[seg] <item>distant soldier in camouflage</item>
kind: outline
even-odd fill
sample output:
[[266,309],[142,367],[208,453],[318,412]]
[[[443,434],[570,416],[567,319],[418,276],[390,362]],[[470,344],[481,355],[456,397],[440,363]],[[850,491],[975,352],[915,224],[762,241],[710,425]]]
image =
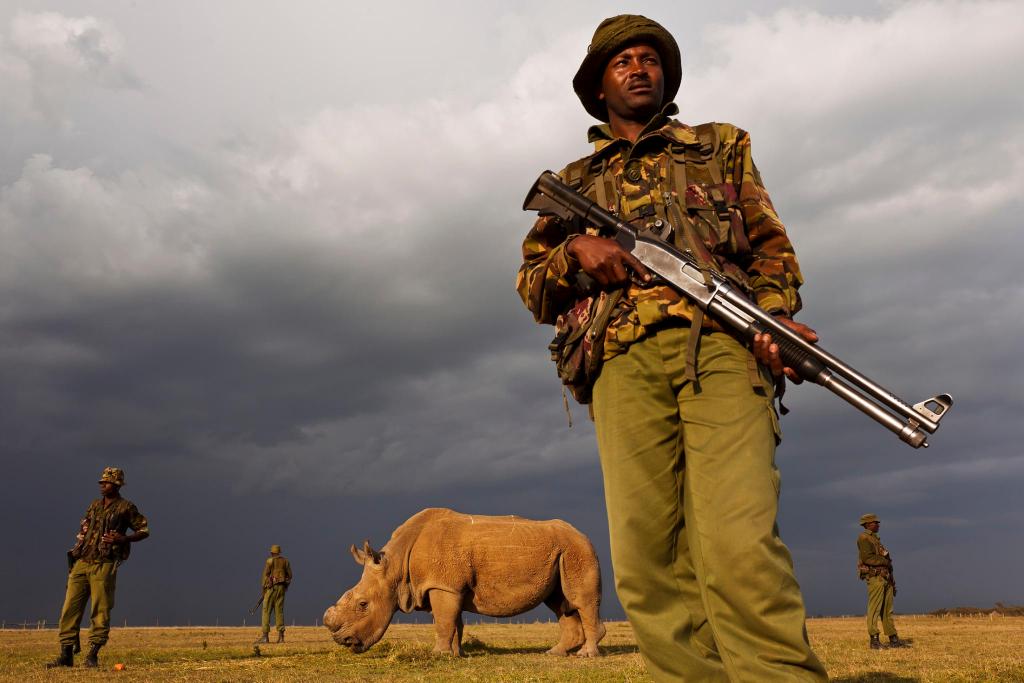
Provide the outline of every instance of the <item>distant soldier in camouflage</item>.
[[[118,567],[129,558],[132,543],[143,540],[149,536],[148,522],[133,503],[121,497],[119,491],[125,482],[123,470],[108,466],[103,471],[98,483],[102,497],[92,502],[81,521],[75,544],[68,554],[69,571],[65,598],[59,622],[60,655],[46,667],[73,667],[73,654],[78,651],[80,625],[87,601],[91,601],[89,649],[84,663],[85,667],[98,667],[98,653],[108,640],[110,628],[110,615],[113,608]],[[134,533],[126,534],[129,528]]]
[[[583,374],[559,364],[559,373],[580,402],[591,403],[603,473],[616,590],[631,622],[649,672],[657,681],[820,681],[828,678],[807,640],[804,607],[789,553],[775,527],[780,482],[773,455],[780,434],[773,402],[785,376],[798,380],[791,368],[785,368],[769,335],[760,335],[748,349],[669,287],[656,282],[630,253],[583,222],[542,215],[525,238],[516,289],[538,322],[556,325],[553,357],[570,365],[582,356]],[[588,130],[594,153],[567,166],[560,174],[564,182],[653,236],[690,251],[703,267],[719,271],[749,294],[752,300],[810,341],[818,339],[812,329],[791,320],[802,304],[796,289],[803,281],[794,251],[753,162],[749,134],[720,122],[691,127],[671,118],[682,73],[677,41],[660,25],[642,16],[622,15],[601,22],[572,84],[585,110],[604,123]],[[582,353],[565,352],[573,340],[581,340]]]
[[262,577],[263,598],[262,613],[262,634],[256,643],[270,643],[269,638],[271,611],[275,612],[277,635],[277,642],[282,644],[285,640],[284,605],[286,592],[292,580],[292,572],[289,560],[281,554],[281,547],[275,543],[270,549],[271,556],[265,562]]
[[866,514],[861,516],[860,523],[866,530],[858,535],[858,574],[860,579],[866,581],[868,597],[866,616],[870,649],[882,649],[877,622],[881,616],[883,631],[888,638],[890,647],[905,647],[906,643],[898,637],[892,617],[893,604],[896,591],[892,560],[888,551],[881,542],[877,533],[880,527],[880,521],[875,514]]

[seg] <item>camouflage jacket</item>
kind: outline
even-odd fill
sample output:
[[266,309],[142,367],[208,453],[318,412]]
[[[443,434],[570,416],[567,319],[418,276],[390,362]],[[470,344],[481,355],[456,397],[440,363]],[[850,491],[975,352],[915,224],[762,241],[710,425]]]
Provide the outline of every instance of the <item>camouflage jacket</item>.
[[892,563],[889,553],[881,542],[879,537],[876,533],[866,530],[859,535],[857,540],[858,552],[858,575],[863,580],[876,576],[881,576],[890,580],[892,576]]
[[[634,144],[613,136],[608,125],[593,126],[588,133],[596,152],[561,171],[560,176],[572,186],[581,167],[585,169],[579,190],[600,203],[602,182],[609,209],[679,247],[689,248],[708,266],[714,268],[742,287],[760,307],[774,314],[792,315],[802,307],[797,290],[803,281],[794,251],[752,159],[749,134],[729,124],[715,123],[693,128],[668,117],[678,111],[670,104],[647,125]],[[595,231],[589,227],[547,215],[538,219],[522,244],[523,262],[517,277],[517,291],[538,322],[552,324],[583,295],[577,280],[581,265],[567,253],[566,244],[578,234]],[[603,355],[606,360],[624,351],[629,344],[644,337],[648,327],[674,316],[692,320],[693,308],[679,293],[665,285],[643,286],[630,285],[607,329]],[[708,141],[701,131],[710,131],[713,144]],[[685,192],[679,193],[679,182],[686,182]]]
[[70,558],[91,561],[125,561],[130,553],[131,543],[110,544],[102,540],[103,535],[109,531],[125,534],[129,528],[136,533],[149,533],[148,522],[133,503],[123,498],[116,498],[106,506],[102,497],[91,503],[80,523],[75,545],[69,552]]
[[278,584],[290,585],[292,578],[292,573],[289,560],[283,556],[271,556],[266,560],[262,576],[262,586],[266,589]]

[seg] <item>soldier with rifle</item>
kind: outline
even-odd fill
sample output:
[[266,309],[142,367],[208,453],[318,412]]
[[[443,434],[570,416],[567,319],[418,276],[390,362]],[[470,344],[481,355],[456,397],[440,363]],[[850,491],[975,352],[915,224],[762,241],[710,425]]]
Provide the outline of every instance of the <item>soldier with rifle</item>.
[[874,649],[882,649],[877,621],[881,618],[883,630],[888,639],[889,647],[906,647],[906,643],[899,638],[892,617],[893,604],[896,591],[892,560],[889,552],[881,542],[878,533],[880,526],[880,519],[875,514],[865,514],[860,517],[860,524],[865,530],[859,534],[857,541],[858,553],[858,574],[860,579],[866,582],[868,595],[866,617],[869,639],[869,648]]
[[91,503],[80,523],[75,545],[67,554],[69,569],[65,598],[59,622],[60,654],[46,668],[72,667],[74,654],[79,650],[79,629],[87,601],[91,602],[89,643],[90,647],[83,665],[92,668],[98,667],[98,653],[108,640],[118,569],[128,558],[133,543],[146,539],[149,535],[148,522],[133,503],[120,496],[120,488],[125,485],[124,471],[114,467],[106,467],[98,480],[101,497]]
[[[557,325],[551,349],[564,382],[580,401],[591,405],[603,474],[616,590],[635,632],[648,671],[656,681],[824,681],[828,677],[806,638],[804,606],[791,559],[775,525],[780,481],[773,457],[780,434],[773,402],[787,376],[799,382],[799,375],[783,362],[773,335],[759,333],[749,346],[725,331],[724,325],[660,279],[610,235],[584,218],[543,212],[525,240],[516,289],[538,322]],[[671,118],[678,110],[672,102],[682,79],[677,42],[660,24],[641,16],[620,15],[601,22],[572,84],[585,110],[603,123],[588,130],[594,153],[568,166],[559,175],[563,182],[607,211],[639,226],[647,237],[688,251],[707,273],[722,273],[763,310],[808,343],[818,340],[813,330],[791,319],[802,305],[797,290],[803,280],[794,251],[753,162],[749,134],[732,125],[715,123],[691,127]]]
[[281,547],[275,544],[270,547],[270,557],[266,560],[262,575],[262,634],[256,643],[269,643],[269,636],[271,611],[275,613],[277,634],[277,643],[283,643],[285,639],[284,604],[286,592],[292,580],[292,572],[289,560],[281,554]]
[[616,586],[652,676],[659,680],[821,680],[826,674],[807,644],[802,601],[789,554],[775,525],[780,482],[773,455],[781,435],[773,400],[781,397],[786,382],[808,380],[831,391],[915,448],[924,448],[953,402],[947,393],[911,405],[817,345],[817,333],[792,318],[802,305],[797,290],[803,280],[793,249],[752,158],[749,134],[727,123],[688,126],[671,118],[682,73],[678,46],[664,27],[642,16],[621,15],[601,22],[572,84],[586,111],[604,123],[589,130],[594,153],[568,165],[557,175],[544,171],[527,195],[524,207],[541,215],[526,239],[516,288],[537,321],[555,325],[556,335],[549,348],[563,383],[579,402],[591,405],[603,473]]

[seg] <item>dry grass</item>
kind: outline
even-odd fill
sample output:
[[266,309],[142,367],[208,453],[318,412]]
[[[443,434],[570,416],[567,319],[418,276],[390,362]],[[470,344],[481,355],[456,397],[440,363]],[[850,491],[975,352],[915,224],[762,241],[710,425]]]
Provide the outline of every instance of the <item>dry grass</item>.
[[[330,642],[324,628],[290,627],[285,645],[261,645],[262,656],[253,656],[254,628],[142,628],[114,629],[110,645],[101,652],[101,670],[91,671],[79,667],[47,672],[40,666],[57,652],[54,631],[0,631],[0,681],[97,681],[115,677],[127,681],[491,681],[503,682],[556,681],[595,683],[606,681],[649,681],[628,624],[613,621],[601,646],[605,656],[599,659],[557,658],[542,654],[557,638],[556,624],[486,624],[466,626],[466,659],[432,655],[432,627],[424,625],[393,625],[382,642],[363,655],[354,655]],[[1024,681],[1024,617],[959,617],[897,617],[901,635],[913,641],[912,649],[869,651],[862,618],[813,619],[807,622],[812,643],[835,681],[855,682]],[[114,662],[125,662],[126,671],[112,672]]]
[[808,629],[814,649],[825,664],[833,680],[858,683],[961,682],[1024,682],[1024,617],[971,617],[897,616],[895,620],[901,637],[912,642],[911,648],[876,651],[867,650],[866,628],[863,618],[830,618],[808,620]]

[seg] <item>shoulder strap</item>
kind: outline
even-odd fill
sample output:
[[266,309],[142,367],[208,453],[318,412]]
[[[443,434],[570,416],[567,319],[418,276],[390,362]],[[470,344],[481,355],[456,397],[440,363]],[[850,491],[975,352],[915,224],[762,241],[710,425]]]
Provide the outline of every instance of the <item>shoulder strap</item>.
[[594,185],[593,199],[598,205],[607,210],[617,213],[614,198],[614,187],[606,157],[601,158],[599,170],[597,170],[593,154],[570,163],[565,170],[566,182],[572,189],[577,190],[588,185],[592,180]]
[[566,168],[565,173],[565,181],[571,188],[576,189],[580,188],[584,183],[584,172],[589,160],[588,156],[570,163]]
[[724,182],[724,178],[719,161],[720,151],[720,140],[716,124],[711,122],[695,126],[694,130],[700,142],[700,155],[706,165],[715,185]]

